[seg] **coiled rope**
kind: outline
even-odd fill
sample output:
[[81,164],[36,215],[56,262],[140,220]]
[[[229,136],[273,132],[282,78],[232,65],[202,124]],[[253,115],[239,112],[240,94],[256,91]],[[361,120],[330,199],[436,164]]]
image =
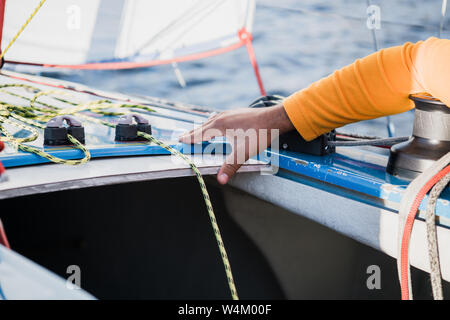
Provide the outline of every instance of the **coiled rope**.
[[[412,230],[416,215],[421,202],[427,193],[433,186],[450,173],[450,152],[449,152],[411,182],[407,188],[400,205],[399,212],[398,252],[397,264],[399,277],[401,288],[401,295],[403,300],[413,299],[410,270],[409,249]],[[435,248],[438,244],[429,243],[429,247]],[[430,234],[428,238],[429,239],[434,234]],[[436,264],[436,261],[429,261]],[[438,276],[436,273],[433,278]],[[435,253],[431,253],[436,257]]]
[[426,213],[426,221],[427,237],[430,268],[430,274],[433,296],[435,300],[443,300],[443,295],[440,264],[438,247],[438,243],[435,220],[436,220],[435,210],[438,198],[450,181],[450,174],[447,174],[434,186],[429,195]]
[[[0,132],[5,136],[0,138],[0,140],[3,141],[12,143],[15,147],[21,150],[26,152],[33,153],[46,159],[57,164],[76,165],[87,163],[91,157],[89,150],[75,138],[69,134],[67,136],[69,140],[75,147],[83,152],[84,156],[82,159],[72,160],[68,160],[59,158],[52,155],[40,149],[25,144],[22,142],[28,142],[36,140],[38,136],[38,132],[33,128],[20,123],[12,121],[7,118],[0,116],[0,123],[7,123],[14,126],[21,128],[32,133],[30,136],[23,138],[16,138],[11,135],[1,124],[0,127]],[[46,127],[36,122],[34,125],[41,128],[45,128]]]
[[[26,100],[31,105],[27,107],[8,104],[0,101],[0,123],[4,122],[13,125],[31,132],[30,136],[23,138],[15,138],[4,128],[0,126],[0,132],[4,135],[0,140],[12,143],[25,152],[31,152],[43,157],[55,163],[68,164],[74,165],[84,163],[90,160],[90,153],[82,144],[73,137],[68,135],[69,140],[78,148],[84,152],[85,158],[78,160],[68,160],[56,158],[42,150],[23,144],[23,142],[33,141],[37,138],[38,133],[33,127],[44,129],[45,127],[42,123],[57,115],[66,114],[75,114],[79,117],[91,122],[114,128],[115,124],[81,113],[82,112],[88,111],[106,116],[115,116],[130,112],[127,109],[119,113],[104,111],[104,109],[114,109],[121,108],[136,109],[149,112],[155,111],[147,106],[131,104],[115,104],[108,100],[98,100],[83,104],[76,103],[69,100],[50,95],[60,93],[57,91],[41,91],[37,88],[28,85],[20,84],[7,84],[5,85],[0,85],[0,92],[8,94]],[[189,165],[195,174],[200,186],[211,224],[216,240],[225,270],[227,280],[231,295],[233,300],[239,300],[231,268],[225,247],[205,183],[199,170],[193,161],[185,155],[151,135],[138,131],[138,135],[146,139],[151,143],[154,143],[168,151],[172,154],[179,157]],[[54,99],[72,106],[69,108],[62,108],[37,100],[44,96],[50,96]],[[9,91],[4,89],[18,87],[35,93],[32,98]],[[18,121],[12,121],[7,117],[11,117]]]
[[[35,140],[38,136],[37,131],[30,127],[7,119],[10,115],[17,120],[22,121],[28,124],[42,129],[45,126],[38,122],[27,118],[34,118],[41,121],[44,121],[58,114],[78,113],[84,111],[92,111],[104,115],[118,115],[118,113],[106,113],[100,109],[116,107],[121,108],[123,107],[143,109],[147,111],[154,111],[147,107],[140,105],[112,104],[110,101],[104,100],[93,102],[81,106],[63,99],[57,100],[73,105],[73,108],[61,110],[57,107],[49,104],[39,103],[45,107],[43,108],[36,107],[35,104],[39,97],[55,93],[55,91],[49,91],[45,92],[27,85],[13,84],[0,86],[0,88],[13,87],[22,87],[37,92],[31,99],[15,94],[14,95],[28,100],[30,104],[29,108],[11,105],[4,103],[0,103],[0,123],[8,123],[29,131],[31,135],[25,138],[14,138],[5,128],[0,125],[0,132],[5,136],[0,139],[11,143],[23,151],[34,153],[55,163],[74,165],[85,163],[89,161],[91,156],[89,150],[82,145],[79,141],[69,134],[67,136],[70,142],[84,153],[84,158],[77,160],[68,160],[57,158],[42,150],[23,144],[23,142]],[[239,300],[228,257],[221,235],[207,189],[201,173],[193,161],[183,154],[149,134],[138,132],[138,135],[156,144],[182,159],[187,163],[195,173],[200,186],[211,224],[225,269],[228,284],[231,294],[233,300]],[[7,46],[0,56],[0,61],[9,49],[39,10],[46,0],[42,0],[27,20]],[[82,118],[109,126],[115,127],[116,126],[104,121],[82,114]],[[39,117],[36,112],[42,113]]]

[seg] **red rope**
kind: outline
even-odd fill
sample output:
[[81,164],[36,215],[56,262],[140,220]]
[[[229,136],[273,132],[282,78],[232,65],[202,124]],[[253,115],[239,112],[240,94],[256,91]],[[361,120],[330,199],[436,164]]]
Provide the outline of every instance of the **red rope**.
[[4,246],[9,249],[10,249],[10,245],[6,236],[4,229],[3,225],[0,219],[0,244]]
[[4,18],[5,4],[6,0],[0,0],[0,51],[1,53],[1,48],[2,36],[3,30]]
[[[5,247],[10,248],[10,246],[4,230],[2,223],[0,219],[0,244],[4,245]],[[0,163],[0,177],[5,171],[5,169],[1,162]],[[0,142],[0,150],[1,152],[4,148],[4,144],[1,140]],[[4,0],[0,2],[0,6],[5,6],[4,5]],[[1,38],[1,30],[0,32],[0,40]],[[2,10],[1,7],[0,8],[0,12]],[[0,22],[2,20],[1,18]]]
[[257,80],[261,95],[265,96],[267,95],[263,84],[258,65],[254,51],[254,49],[252,43],[252,34],[249,32],[244,28],[242,28],[238,33],[240,40],[245,43],[250,60],[251,63]]
[[[5,169],[1,162],[0,163],[0,177],[5,171]],[[3,141],[0,141],[0,150],[1,152],[4,148],[4,144]]]
[[0,176],[6,172],[6,170],[1,162],[0,163]]
[[400,286],[401,284],[401,296],[402,300],[408,300],[409,298],[408,268],[408,260],[409,242],[411,237],[412,229],[417,211],[423,199],[430,189],[442,178],[448,173],[450,172],[450,164],[430,179],[420,190],[408,214],[406,223],[403,232],[402,236],[400,261],[401,267]]
[[252,44],[252,35],[243,27],[242,29],[238,31],[240,42],[231,45],[226,47],[189,55],[172,59],[157,60],[140,62],[115,62],[91,63],[71,65],[27,62],[10,60],[5,60],[6,63],[55,68],[92,70],[112,70],[127,69],[149,67],[160,65],[197,60],[218,55],[235,50],[245,45],[257,80],[262,97],[266,95],[266,93],[259,70],[258,65]]

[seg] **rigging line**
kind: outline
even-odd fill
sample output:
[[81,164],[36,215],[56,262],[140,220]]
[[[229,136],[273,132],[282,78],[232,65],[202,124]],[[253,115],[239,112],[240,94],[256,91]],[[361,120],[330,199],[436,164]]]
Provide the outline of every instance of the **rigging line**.
[[206,18],[210,15],[209,14],[213,12],[224,3],[222,0],[215,2],[214,5],[207,8],[208,11],[203,12],[196,17],[195,16],[196,20],[190,21],[192,22],[189,26],[185,27],[179,35],[165,46],[165,47],[157,51],[162,52],[166,50],[172,46],[177,41],[181,39],[189,32]]
[[[171,153],[179,157],[189,164],[196,176],[200,185],[205,204],[207,208],[211,223],[216,239],[222,259],[225,268],[227,280],[232,297],[234,300],[238,300],[238,297],[230,265],[220,232],[206,186],[200,172],[194,163],[185,155],[150,135],[139,132],[138,135],[141,136],[165,149]],[[82,115],[86,120],[105,125],[111,127],[115,127],[115,125],[106,121],[90,117],[91,116]],[[38,97],[49,93],[47,91],[41,91],[34,96],[30,101],[36,101]],[[91,107],[95,109],[96,105],[94,101],[91,105],[87,104],[82,107],[85,109]],[[37,154],[49,159],[48,155]],[[74,109],[74,111],[82,111],[80,106],[79,109]],[[31,152],[34,150],[21,149]],[[42,127],[39,123],[35,125]],[[71,137],[68,138],[73,142]],[[110,106],[114,107],[114,103]]]
[[212,227],[224,266],[228,284],[231,294],[233,300],[239,300],[231,268],[228,257],[219,228],[205,183],[201,174],[199,170],[193,161],[188,157],[179,151],[148,134],[143,132],[138,132],[138,136],[140,136],[154,143],[170,152],[170,153],[179,157],[187,163],[191,168],[194,172],[199,183],[204,200],[208,213]]
[[329,141],[326,143],[330,146],[388,146],[392,145],[409,140],[409,137],[396,137],[392,138],[386,138],[374,139],[362,140],[340,141]]
[[[191,168],[195,174],[199,183],[215,237],[224,266],[229,289],[233,300],[239,300],[231,268],[226,250],[223,241],[206,186],[200,171],[192,160],[184,154],[152,136],[142,132],[138,132],[138,135],[161,147],[184,160]],[[9,121],[6,117],[0,116],[0,131],[6,138],[11,139],[13,144],[23,151],[34,153],[55,163],[70,164],[74,165],[84,163],[90,161],[90,151],[72,136],[68,133],[67,138],[74,144],[76,148],[81,149],[85,155],[84,159],[74,160],[68,160],[57,158],[41,150],[31,146],[26,145],[14,140],[12,136],[6,129],[1,126],[1,122]],[[84,110],[97,108],[100,103],[95,101],[81,106],[76,106],[70,110],[80,112]],[[112,127],[117,126],[112,123],[85,115],[80,115],[81,117],[90,121]],[[25,123],[42,128],[45,126],[33,120],[19,117],[15,119],[23,120]],[[30,106],[32,101],[35,102],[41,96],[49,94],[49,91],[38,91],[30,101]],[[32,89],[32,87],[18,83],[18,86],[26,89]],[[49,111],[60,109],[54,105]],[[110,104],[111,107],[120,106],[125,105]],[[32,106],[31,108],[34,112],[37,108]],[[28,127],[20,124],[21,127]],[[13,85],[8,85],[8,87],[13,87]],[[66,102],[72,105],[74,103]]]
[[[205,8],[199,8],[196,6],[198,2],[198,1],[185,10],[173,20],[171,21],[165,26],[156,34],[149,39],[142,45],[137,49],[135,50],[134,55],[137,55],[146,47],[172,29],[185,20],[190,18],[190,16],[197,14],[197,11]],[[212,4],[207,2],[206,6],[210,6]]]
[[32,13],[21,28],[19,30],[3,51],[0,56],[0,60],[1,60],[12,45],[27,26],[43,5],[46,1],[47,0],[41,0],[37,7],[36,7]]
[[[51,110],[44,110],[39,108],[33,107],[36,111],[44,111],[48,113],[55,113],[51,116],[64,113],[68,114],[76,113],[84,111],[88,111],[92,108],[93,109],[122,108],[140,109],[149,113],[149,115],[162,118],[191,123],[196,123],[190,120],[172,116],[167,116],[159,114],[152,109],[149,108],[144,105],[132,104],[110,104],[100,105],[100,103],[109,103],[109,101],[107,100],[94,101],[94,104],[81,105],[68,100],[62,99],[55,97],[51,97],[57,100],[69,104],[73,105],[78,107],[75,109],[63,109],[58,112],[54,112]],[[47,95],[51,93],[56,93],[53,91],[42,91],[37,94],[32,98],[30,98],[16,94],[6,91],[1,91],[18,97],[19,97],[28,101],[32,104],[37,100],[37,98],[43,95]],[[53,108],[53,110],[58,110],[53,106],[39,101],[38,103],[50,108]],[[99,109],[95,111],[99,114]],[[109,113],[109,115],[115,115],[110,113]],[[13,114],[11,116],[15,117]]]
[[[70,142],[74,144],[74,147],[82,151],[85,156],[81,159],[72,160],[62,159],[54,156],[40,149],[24,144],[20,142],[15,138],[3,127],[1,125],[2,122],[5,122],[6,118],[0,116],[0,133],[4,134],[7,140],[4,140],[11,143],[19,149],[26,152],[33,153],[50,161],[59,164],[73,165],[77,165],[86,163],[90,160],[91,156],[89,150],[84,146],[75,138],[71,134],[66,135]],[[1,136],[0,140],[2,140]]]
[[[136,103],[132,99],[120,97],[108,96],[106,92],[101,91],[79,85],[56,84],[51,82],[44,82],[32,79],[21,74],[20,76],[12,74],[13,72],[4,70],[0,70],[0,74],[7,77],[32,83],[54,87],[91,95],[104,98],[132,103]],[[214,112],[214,110],[203,109],[203,107],[199,106],[184,104],[177,102],[174,103],[164,99],[148,96],[134,95],[137,97],[143,99],[150,100],[152,103],[144,102],[138,102],[143,105],[152,106],[160,108],[203,117],[208,117],[211,112]]]
[[[134,108],[141,109],[146,112],[150,115],[155,117],[159,117],[183,122],[191,123],[195,124],[195,122],[196,121],[177,117],[159,114],[153,110],[151,109],[147,109],[145,104],[141,107],[136,107],[137,105],[132,106],[131,104],[128,108]],[[0,92],[15,96],[28,101],[31,101],[32,99],[9,91],[3,90],[2,91],[2,87],[0,84]],[[51,96],[56,100],[69,104],[73,105],[77,105],[79,104],[68,100],[62,99],[55,97]],[[56,110],[55,107],[49,104],[45,103],[41,101],[38,101],[38,103],[46,107]],[[52,112],[52,110],[45,110],[45,112]],[[116,106],[110,104],[111,108],[112,108]],[[12,117],[16,116],[13,114],[11,114]],[[105,102],[109,100],[104,100]]]
[[[167,145],[150,135],[140,132],[137,134],[152,142],[153,142],[167,150],[173,154],[177,155],[189,164],[198,179],[210,219],[211,225],[213,229],[225,269],[228,284],[231,294],[233,300],[239,300],[228,258],[212,206],[208,192],[202,176],[195,164],[186,156],[182,154],[178,151]],[[23,144],[16,139],[5,129],[0,124],[0,132],[4,135],[16,146],[23,151],[24,151],[36,154],[52,162],[64,164],[75,165],[85,163],[89,161],[91,157],[89,150],[70,134],[67,135],[68,139],[79,149],[83,152],[85,156],[83,159],[75,160],[66,160],[55,157],[39,149]],[[48,94],[50,92],[38,92],[30,101],[31,109],[37,109],[33,104],[39,96]],[[0,123],[10,121],[6,118],[2,116],[0,118]],[[43,125],[31,123],[40,127]],[[39,10],[37,8],[32,16]],[[9,46],[16,40],[14,39],[9,45]],[[25,127],[21,123],[20,127]],[[46,1],[43,0],[41,5]],[[105,125],[111,126],[109,123]],[[27,131],[33,132],[31,129]],[[26,26],[28,24],[29,20],[25,25]]]
[[[143,132],[138,132],[138,136],[140,136],[170,152],[172,154],[179,157],[189,165],[195,174],[200,186],[201,190],[208,213],[210,220],[225,270],[228,286],[233,300],[239,300],[231,268],[225,247],[215,215],[206,185],[198,168],[191,159],[177,150],[157,139],[153,136]],[[88,116],[79,114],[83,118],[89,121],[111,127],[115,129],[116,125],[109,122]]]
[[[379,48],[377,39],[375,27],[373,27],[370,29],[371,31],[373,41],[374,51],[377,52]],[[366,0],[367,7],[369,7],[373,4],[371,4],[371,0]],[[369,12],[368,14],[367,12],[368,16],[366,17],[370,18]]]
[[398,273],[401,289],[401,295],[403,300],[412,299],[411,281],[409,251],[412,230],[418,210],[422,201],[430,189],[443,177],[450,172],[450,151],[434,163],[413,180],[408,186],[402,198],[398,212],[398,230],[397,263]]
[[442,36],[442,33],[444,29],[446,14],[447,4],[447,0],[442,0],[441,15],[440,23],[439,34],[439,38],[443,37]]
[[437,202],[442,192],[446,187],[450,180],[450,174],[447,174],[433,187],[429,195],[426,211],[426,223],[427,235],[428,251],[430,266],[430,274],[433,296],[435,300],[443,300],[442,277],[440,266],[437,231],[436,226],[436,215],[435,211]]
[[[9,249],[11,249],[11,247],[9,243],[8,239],[6,235],[5,229],[1,220],[0,218],[0,244],[4,246]],[[1,296],[1,284],[0,286],[0,298]]]
[[[302,14],[308,15],[325,16],[338,18],[362,22],[366,21],[366,18],[362,17],[353,16],[336,13],[326,12],[318,12],[313,10],[302,8],[294,8],[282,6],[266,4],[262,3],[257,5],[263,8],[270,9],[274,9],[287,11]],[[398,26],[418,28],[436,31],[436,25],[422,24],[415,24],[399,22],[388,20],[381,20],[382,24],[398,25]]]
[[138,55],[139,53],[153,42],[165,34],[169,32],[179,24],[182,24],[185,20],[202,13],[202,11],[209,9],[211,7],[217,7],[223,0],[217,0],[214,2],[209,2],[203,7],[197,8],[196,6],[197,2],[186,10],[176,19],[170,23],[161,30],[155,35],[147,41],[135,51],[134,55]]
[[[386,116],[386,127],[388,134],[389,137],[393,137],[395,133],[395,129],[390,116]],[[377,37],[376,33],[376,29],[373,25],[370,29],[371,33],[373,42],[374,50],[376,53],[379,49],[379,46]],[[372,5],[371,0],[366,0],[366,3],[368,8]],[[370,15],[368,11],[367,13],[367,17],[370,18]]]

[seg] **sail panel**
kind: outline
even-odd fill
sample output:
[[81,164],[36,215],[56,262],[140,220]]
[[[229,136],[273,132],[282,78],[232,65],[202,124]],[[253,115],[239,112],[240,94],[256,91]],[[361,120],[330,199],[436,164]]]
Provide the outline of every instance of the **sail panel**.
[[193,0],[189,1],[183,0],[170,0],[159,2],[157,6],[152,2],[141,0],[127,0],[122,23],[122,31],[116,53],[117,57],[137,56],[154,54],[155,58],[163,59],[174,57],[177,49],[188,48],[203,45],[203,50],[210,50],[239,42],[238,31],[247,25],[247,19],[252,18],[252,14],[249,14],[249,4],[253,1],[231,0]]
[[[162,1],[134,0],[60,0],[47,1],[7,54],[5,59],[10,60],[43,64],[72,65],[92,63],[132,61],[136,62],[172,59],[227,47],[241,43],[237,32],[244,28],[251,32],[255,4],[255,0],[166,0]],[[7,0],[2,48],[6,46],[39,2],[38,0],[23,0],[19,1]]]
[[[6,54],[7,59],[39,63],[51,61],[53,63],[69,63],[74,64],[83,63],[89,58],[87,54],[89,50],[97,16],[100,0],[60,0],[56,1],[47,1]],[[39,2],[35,0],[6,0],[5,15],[2,44],[3,50],[27,19]]]

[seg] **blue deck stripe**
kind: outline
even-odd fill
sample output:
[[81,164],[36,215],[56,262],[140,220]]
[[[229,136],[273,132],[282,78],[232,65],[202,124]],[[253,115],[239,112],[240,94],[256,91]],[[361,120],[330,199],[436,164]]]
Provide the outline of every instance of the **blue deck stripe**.
[[[279,152],[267,151],[267,157],[279,155],[279,167],[291,172],[354,191],[370,196],[396,203],[400,203],[407,186],[410,182],[399,179],[385,172],[385,168],[381,166],[345,156],[338,153],[322,157],[283,151]],[[448,187],[443,193],[437,203],[436,210],[437,215],[443,217],[450,218],[450,192]],[[302,182],[302,178],[296,178],[295,175],[287,175],[279,174],[285,178],[299,182]],[[426,195],[420,206],[420,210],[425,210],[429,198]],[[368,151],[360,150],[361,159]]]

